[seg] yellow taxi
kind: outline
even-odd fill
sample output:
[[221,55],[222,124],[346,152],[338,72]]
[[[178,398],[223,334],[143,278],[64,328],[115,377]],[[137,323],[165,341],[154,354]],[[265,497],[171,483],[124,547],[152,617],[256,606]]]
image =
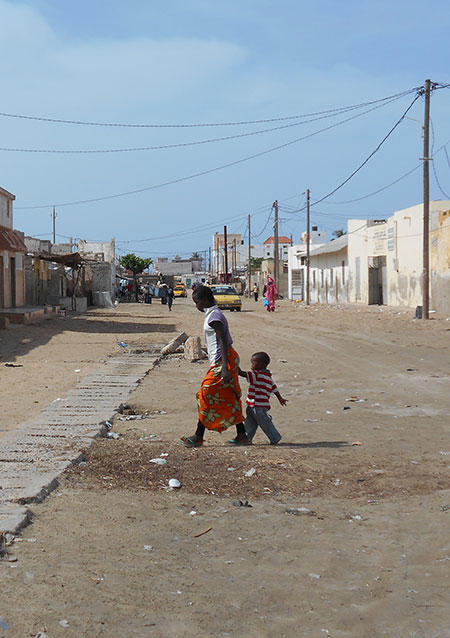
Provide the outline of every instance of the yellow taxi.
[[187,297],[187,293],[185,285],[181,283],[179,283],[174,286],[174,297]]
[[241,300],[236,290],[233,286],[227,285],[212,285],[211,288],[217,304],[220,310],[241,311]]

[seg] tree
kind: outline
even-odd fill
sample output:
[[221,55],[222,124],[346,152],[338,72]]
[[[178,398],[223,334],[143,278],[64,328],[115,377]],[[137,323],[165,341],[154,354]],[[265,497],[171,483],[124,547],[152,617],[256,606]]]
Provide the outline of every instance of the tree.
[[260,270],[263,259],[261,256],[261,258],[251,257],[250,263],[252,271],[255,271]]
[[132,272],[134,280],[134,286],[136,302],[138,302],[138,290],[136,278],[138,274],[140,274],[152,264],[153,262],[151,258],[146,258],[144,259],[137,256],[133,253],[130,253],[120,258],[119,262],[122,267]]
[[190,259],[192,261],[201,261],[201,257],[197,251],[195,251],[192,255]]
[[334,238],[338,238],[346,234],[347,233],[343,230],[345,229],[337,229],[332,232],[332,237]]

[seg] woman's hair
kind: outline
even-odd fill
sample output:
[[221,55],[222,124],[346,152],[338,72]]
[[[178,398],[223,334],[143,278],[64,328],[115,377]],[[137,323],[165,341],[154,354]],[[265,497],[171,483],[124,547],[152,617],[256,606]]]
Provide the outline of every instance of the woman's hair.
[[212,289],[208,286],[202,285],[198,285],[195,289],[192,294],[192,298],[194,302],[201,301],[208,307],[210,307],[216,304],[216,301],[213,294]]

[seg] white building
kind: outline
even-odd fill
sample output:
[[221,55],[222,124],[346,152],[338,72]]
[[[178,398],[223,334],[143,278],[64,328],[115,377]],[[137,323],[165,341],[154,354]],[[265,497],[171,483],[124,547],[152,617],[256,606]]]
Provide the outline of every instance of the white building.
[[24,234],[13,229],[13,203],[15,196],[4,189],[0,187],[0,309],[10,307],[23,306],[25,302],[25,282],[23,266],[23,257],[27,250],[24,241]]
[[[310,253],[310,303],[343,303],[382,304],[415,308],[422,305],[423,243],[423,204],[396,211],[389,219],[374,220],[356,219],[348,220],[346,235],[326,244],[312,247]],[[430,307],[439,312],[450,312],[450,201],[430,201]],[[304,299],[306,275],[306,246],[291,247],[289,254],[289,298],[294,299]]]

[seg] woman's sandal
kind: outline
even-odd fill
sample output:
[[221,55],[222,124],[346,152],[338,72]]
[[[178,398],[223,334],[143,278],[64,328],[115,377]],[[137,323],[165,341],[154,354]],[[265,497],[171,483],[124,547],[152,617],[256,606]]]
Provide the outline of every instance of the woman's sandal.
[[182,439],[181,440],[186,447],[193,448],[200,447],[204,444],[202,439],[196,439],[193,437],[184,436],[180,438]]

